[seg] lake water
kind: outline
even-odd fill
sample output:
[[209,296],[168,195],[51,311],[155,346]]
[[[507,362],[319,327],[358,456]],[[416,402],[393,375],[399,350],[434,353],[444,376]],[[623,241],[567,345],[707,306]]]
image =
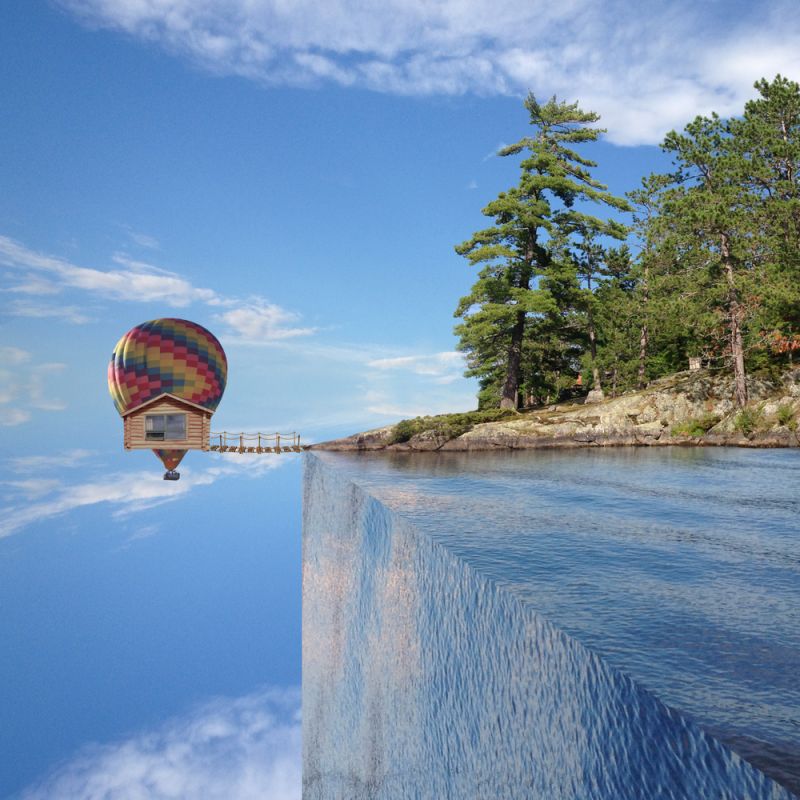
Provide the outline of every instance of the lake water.
[[[635,684],[787,788],[800,795],[800,452],[787,450],[640,448],[456,454],[316,454],[310,457],[355,486],[477,576],[597,656],[615,672],[631,678]],[[304,716],[306,712],[305,634],[314,635],[314,620],[304,612]],[[306,485],[306,506],[315,514],[314,489]],[[419,611],[405,635],[420,631]],[[304,583],[304,605],[312,588]]]

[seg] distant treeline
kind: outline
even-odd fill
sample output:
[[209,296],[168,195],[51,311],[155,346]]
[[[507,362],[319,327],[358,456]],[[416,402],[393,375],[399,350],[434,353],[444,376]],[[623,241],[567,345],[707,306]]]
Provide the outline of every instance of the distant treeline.
[[[800,349],[800,86],[780,76],[754,84],[760,96],[747,103],[740,118],[698,117],[680,133],[669,132],[661,147],[673,157],[673,171],[644,177],[639,188],[619,199],[591,176],[595,163],[583,155],[603,131],[595,126],[599,115],[553,98],[542,104],[531,94],[524,103],[530,115],[531,135],[499,151],[500,156],[522,155],[520,180],[482,210],[494,223],[455,249],[480,269],[476,283],[454,313],[462,320],[455,329],[468,362],[467,375],[480,379],[479,406],[509,408],[556,401],[582,387],[617,393],[689,366],[689,358],[699,358],[705,367],[733,372],[738,405],[747,403],[747,372],[782,369]],[[607,209],[601,218],[590,213],[600,207]]]

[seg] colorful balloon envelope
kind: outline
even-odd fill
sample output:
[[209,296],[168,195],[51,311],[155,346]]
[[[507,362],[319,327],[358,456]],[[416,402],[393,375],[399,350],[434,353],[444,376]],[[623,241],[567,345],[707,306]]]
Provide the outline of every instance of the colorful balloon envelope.
[[213,334],[198,324],[186,320],[167,318],[145,322],[133,328],[120,339],[113,351],[108,370],[108,386],[120,415],[165,392],[213,411],[217,408],[225,388],[227,376],[227,360],[222,346]]
[[[143,323],[133,328],[121,338],[114,349],[108,369],[108,383],[110,394],[121,416],[165,393],[212,412],[217,408],[225,388],[227,376],[227,360],[221,344],[211,332],[194,322],[172,318],[162,318]],[[175,469],[187,450],[153,448],[154,453],[161,459],[170,474],[176,479]]]
[[153,453],[162,461],[167,471],[175,471],[188,450],[176,449],[153,449]]
[[166,470],[164,476],[164,480],[179,480],[180,474],[176,470],[188,450],[176,449],[165,450],[163,449],[153,449],[153,453],[161,460]]

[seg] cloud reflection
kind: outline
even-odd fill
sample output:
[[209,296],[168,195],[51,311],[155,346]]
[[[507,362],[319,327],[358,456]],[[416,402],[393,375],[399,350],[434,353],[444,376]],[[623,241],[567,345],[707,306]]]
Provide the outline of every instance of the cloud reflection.
[[223,698],[210,701],[185,716],[171,719],[159,727],[111,744],[92,744],[40,782],[22,792],[21,800],[52,800],[57,797],[75,800],[158,800],[169,798],[203,798],[207,800],[299,800],[301,793],[301,754],[300,697],[298,688],[269,688],[235,699]]

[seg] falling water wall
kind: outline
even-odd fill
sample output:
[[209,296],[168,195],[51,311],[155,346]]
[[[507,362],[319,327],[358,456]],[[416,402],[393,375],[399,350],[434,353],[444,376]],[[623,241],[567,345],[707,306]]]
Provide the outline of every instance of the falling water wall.
[[790,800],[793,796],[682,716],[474,570],[373,498],[330,465],[309,453],[305,465],[303,543],[303,799],[542,798],[548,800],[652,798],[691,800]]

